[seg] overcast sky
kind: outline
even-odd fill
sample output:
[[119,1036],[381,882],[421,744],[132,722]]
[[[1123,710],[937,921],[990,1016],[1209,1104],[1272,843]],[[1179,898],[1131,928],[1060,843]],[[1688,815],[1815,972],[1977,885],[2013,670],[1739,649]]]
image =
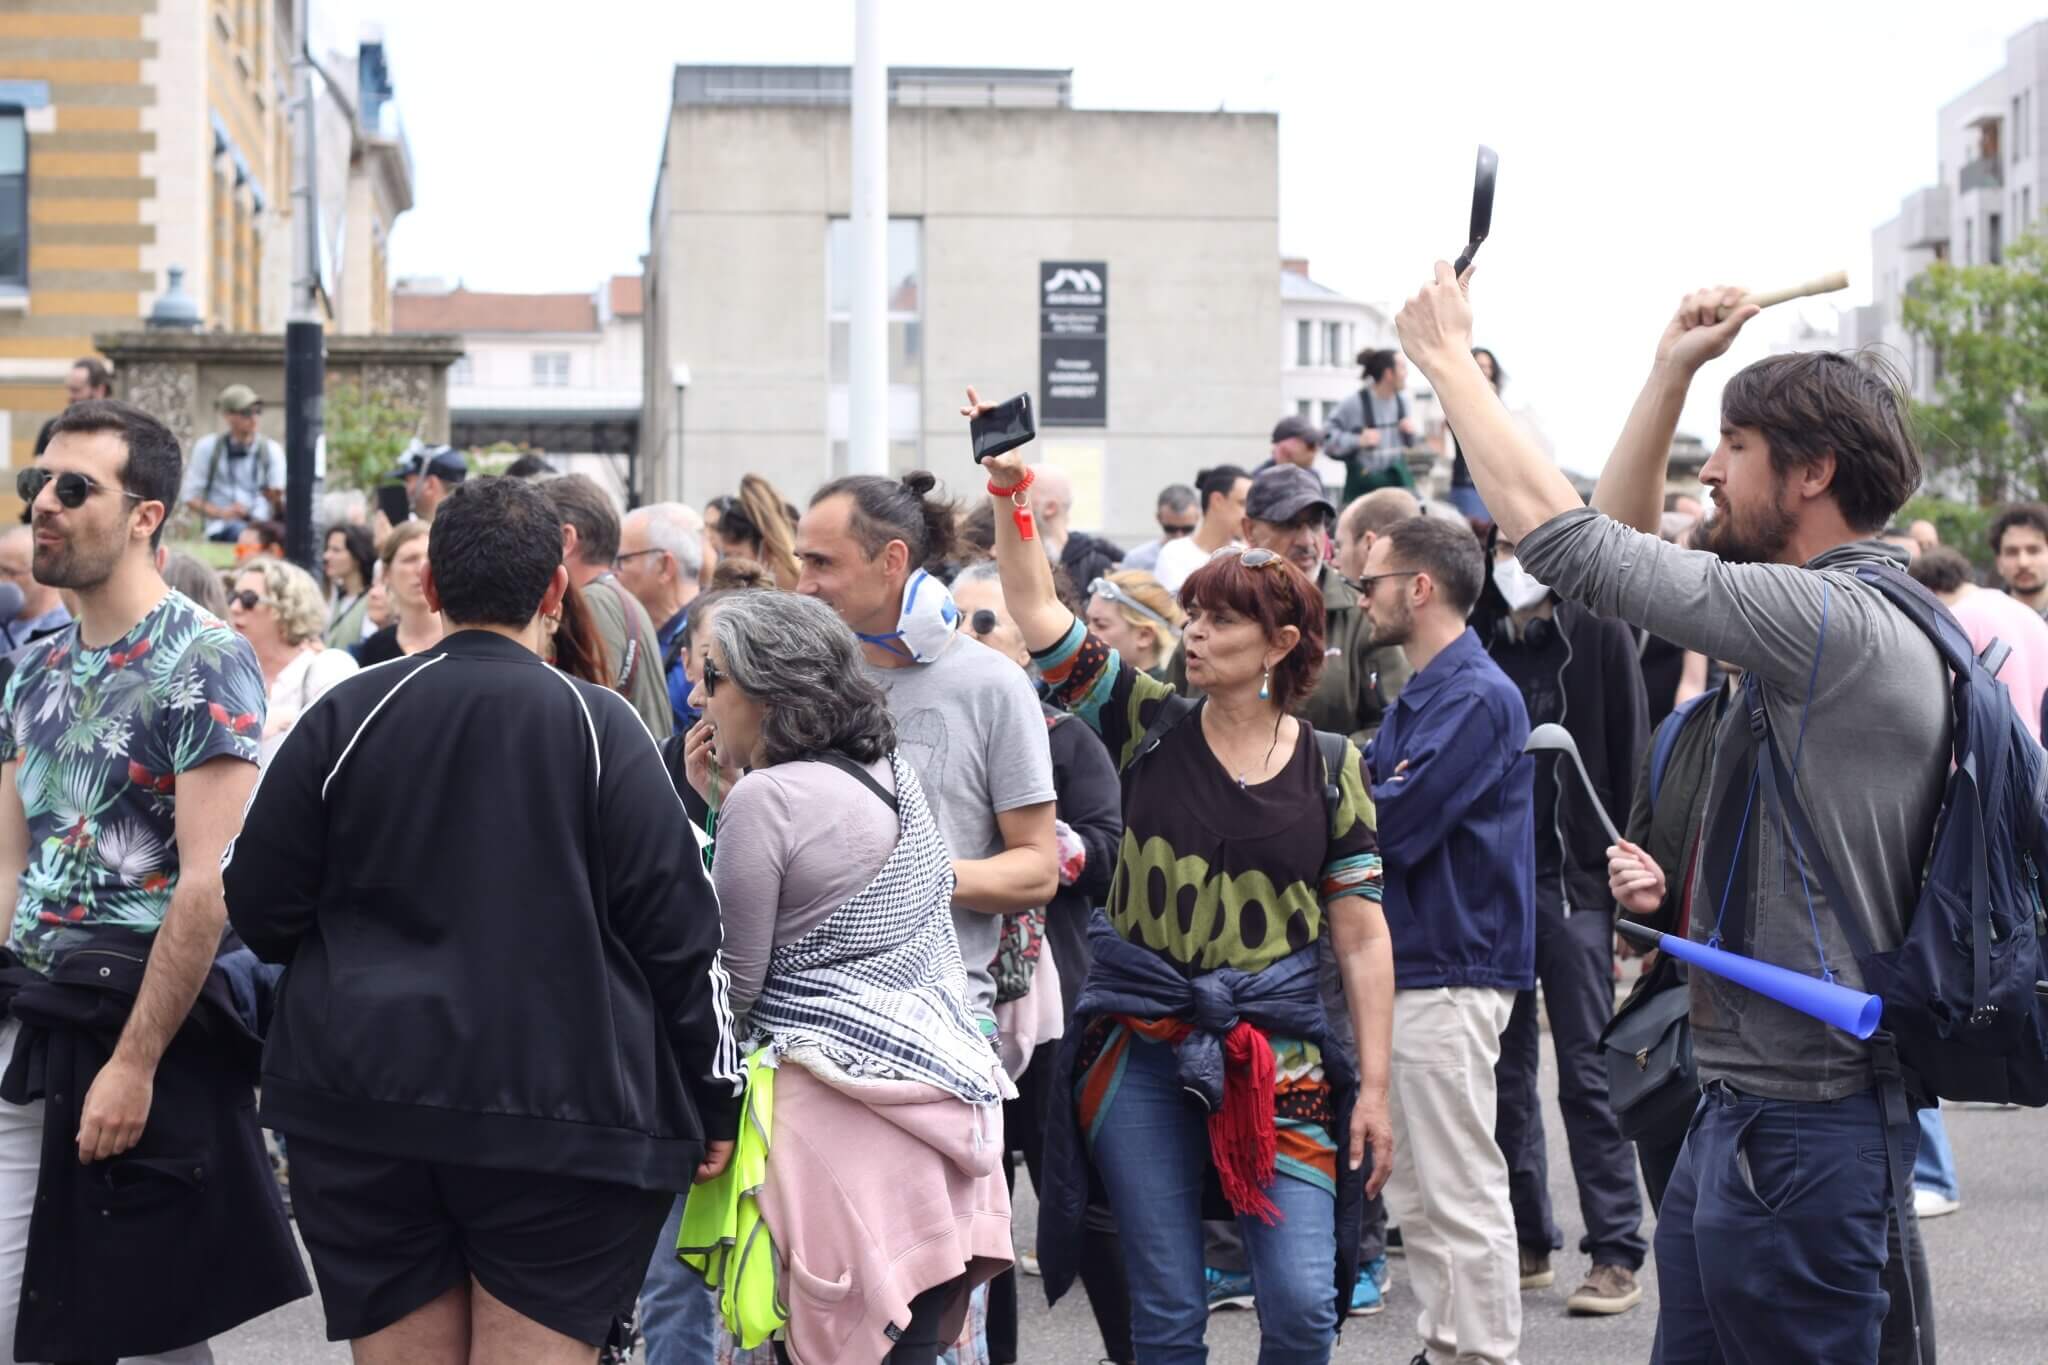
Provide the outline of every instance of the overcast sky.
[[[1369,301],[1397,301],[1463,244],[1474,143],[1488,141],[1502,157],[1496,212],[1475,288],[1480,343],[1494,347],[1511,377],[1511,397],[1537,410],[1563,464],[1589,472],[1602,465],[1664,321],[1687,288],[1724,281],[1770,288],[1846,267],[1853,277],[1846,304],[1869,301],[1869,232],[1936,171],[1936,109],[2003,63],[2005,39],[2044,14],[2039,0],[1838,3],[1562,4],[1290,0],[1229,7],[1139,0],[887,0],[884,47],[891,64],[1072,67],[1078,107],[1278,111],[1280,118],[1280,245],[1324,283]],[[416,206],[394,230],[394,273],[459,278],[475,289],[586,290],[610,273],[637,271],[676,62],[850,64],[853,38],[849,0],[793,0],[740,5],[702,0],[499,0],[490,7],[397,0],[312,0],[327,24],[381,23],[415,162]],[[1790,329],[1790,309],[1763,316],[1734,357],[1706,373],[1687,412],[1686,428],[1712,438],[1720,378]]]

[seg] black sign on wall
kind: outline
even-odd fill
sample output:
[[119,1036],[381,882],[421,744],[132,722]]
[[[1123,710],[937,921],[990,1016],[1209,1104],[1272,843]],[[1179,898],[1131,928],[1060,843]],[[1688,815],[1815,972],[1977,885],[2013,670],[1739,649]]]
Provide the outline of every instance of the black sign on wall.
[[1039,426],[1106,427],[1106,344],[1107,266],[1105,262],[1045,261],[1040,265],[1041,339],[1040,397],[1038,420]]

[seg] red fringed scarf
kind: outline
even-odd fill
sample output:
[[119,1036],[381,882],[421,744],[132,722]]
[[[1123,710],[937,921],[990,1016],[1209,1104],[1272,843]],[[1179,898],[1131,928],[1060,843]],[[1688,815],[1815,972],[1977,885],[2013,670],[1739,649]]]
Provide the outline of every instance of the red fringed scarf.
[[[1221,1040],[1225,1073],[1222,1107],[1207,1117],[1212,1158],[1222,1192],[1234,1211],[1272,1225],[1280,1221],[1279,1210],[1263,1192],[1275,1177],[1276,1135],[1274,1116],[1276,1073],[1272,1048],[1266,1035],[1253,1025],[1240,1021]],[[1124,1016],[1124,1022],[1135,1032],[1157,1041],[1177,1044],[1194,1030],[1184,1020],[1141,1020]]]
[[1269,1226],[1279,1222],[1279,1211],[1263,1191],[1275,1179],[1276,1139],[1274,1112],[1276,1075],[1273,1051],[1265,1034],[1251,1024],[1240,1021],[1222,1040],[1225,1063],[1224,1101],[1222,1107],[1207,1118],[1212,1153],[1223,1194],[1237,1213],[1257,1217]]

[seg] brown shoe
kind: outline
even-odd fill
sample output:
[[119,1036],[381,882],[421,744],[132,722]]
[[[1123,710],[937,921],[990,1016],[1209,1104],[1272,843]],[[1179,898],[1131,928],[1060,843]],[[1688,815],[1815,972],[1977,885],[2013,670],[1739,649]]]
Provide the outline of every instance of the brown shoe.
[[1555,1282],[1555,1276],[1548,1251],[1522,1246],[1519,1251],[1520,1289],[1525,1290],[1547,1288]]
[[1643,1291],[1632,1270],[1617,1265],[1595,1264],[1589,1272],[1584,1282],[1567,1300],[1567,1310],[1574,1315],[1616,1315],[1632,1309],[1642,1301]]

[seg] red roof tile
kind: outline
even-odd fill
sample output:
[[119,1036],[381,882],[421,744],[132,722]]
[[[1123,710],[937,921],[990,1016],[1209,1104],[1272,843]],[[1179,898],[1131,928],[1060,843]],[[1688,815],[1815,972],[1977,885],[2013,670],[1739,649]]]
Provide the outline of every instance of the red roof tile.
[[610,308],[612,315],[620,317],[638,317],[644,312],[642,276],[616,275],[609,280]]
[[595,300],[588,294],[523,294],[474,292],[460,289],[445,294],[399,292],[394,299],[393,331],[403,333],[527,332],[532,333],[597,332],[598,324]]

